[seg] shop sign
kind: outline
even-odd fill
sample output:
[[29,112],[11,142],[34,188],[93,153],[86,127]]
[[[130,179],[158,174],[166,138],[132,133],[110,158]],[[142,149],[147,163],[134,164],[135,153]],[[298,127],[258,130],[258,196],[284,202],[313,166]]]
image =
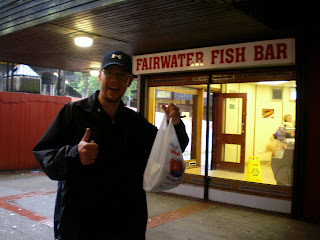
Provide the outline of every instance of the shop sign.
[[288,39],[283,39],[254,42],[220,46],[185,50],[161,53],[142,55],[133,57],[133,73],[137,75],[142,74],[172,72],[198,70],[223,69],[228,68],[261,66],[282,65],[295,64],[295,39],[290,38]]
[[210,76],[202,76],[198,77],[194,77],[193,76],[192,81],[197,82],[207,82],[209,77]]
[[277,77],[289,77],[293,76],[293,73],[291,72],[261,72],[257,73],[250,73],[242,74],[242,78],[252,78],[257,79],[255,78]]
[[212,75],[212,79],[213,81],[222,80],[230,80],[235,79],[235,75],[231,74],[214,74]]

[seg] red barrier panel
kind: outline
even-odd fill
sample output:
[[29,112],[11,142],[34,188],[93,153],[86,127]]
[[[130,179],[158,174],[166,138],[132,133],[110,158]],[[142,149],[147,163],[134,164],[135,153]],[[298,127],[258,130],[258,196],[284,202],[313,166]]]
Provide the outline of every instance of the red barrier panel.
[[14,170],[38,168],[40,167],[33,155],[32,150],[51,123],[59,111],[66,103],[71,102],[71,98],[67,97],[49,96],[32,94],[5,92],[0,92],[0,171],[5,170]]

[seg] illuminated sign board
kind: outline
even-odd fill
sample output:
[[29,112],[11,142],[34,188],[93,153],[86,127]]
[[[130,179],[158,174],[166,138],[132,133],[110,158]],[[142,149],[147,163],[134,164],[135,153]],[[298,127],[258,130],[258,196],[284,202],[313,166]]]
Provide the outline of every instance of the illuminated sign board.
[[136,56],[133,57],[133,73],[137,75],[139,74],[158,73],[188,71],[232,68],[262,66],[295,64],[295,39],[290,38],[288,39],[283,39],[244,43],[229,45],[201,48],[177,51],[151,54]]

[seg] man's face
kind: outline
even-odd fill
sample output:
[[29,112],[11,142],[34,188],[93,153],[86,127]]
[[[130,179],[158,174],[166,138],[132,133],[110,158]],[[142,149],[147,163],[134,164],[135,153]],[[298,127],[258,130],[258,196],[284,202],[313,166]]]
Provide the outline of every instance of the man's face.
[[124,68],[124,67],[117,65],[110,65],[103,70],[99,72],[99,74],[98,78],[101,83],[101,93],[102,93],[105,100],[111,103],[115,103],[121,100],[121,98],[125,92],[127,88],[131,85],[133,78],[133,77],[128,74]]

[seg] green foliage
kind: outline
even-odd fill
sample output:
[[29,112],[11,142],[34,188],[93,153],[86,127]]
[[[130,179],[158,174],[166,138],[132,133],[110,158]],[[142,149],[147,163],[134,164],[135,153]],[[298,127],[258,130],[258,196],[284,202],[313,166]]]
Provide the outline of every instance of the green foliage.
[[[84,88],[84,85],[83,74],[79,72],[75,72],[75,73],[77,76],[75,81],[68,83],[68,85],[74,89],[81,95]],[[87,76],[88,88],[88,94],[89,96],[95,92],[96,91],[100,89],[100,82],[99,82],[97,77],[93,76]]]
[[98,90],[100,90],[100,87],[101,85],[97,77],[91,76],[89,76],[88,79],[88,93],[89,97],[91,95]]
[[131,99],[135,97],[135,94],[137,90],[137,81],[133,81],[132,83],[127,89],[125,93],[122,98],[123,101],[126,106],[127,102],[127,97],[131,97],[129,98]]
[[[80,94],[82,95],[82,92],[84,88],[84,85],[83,74],[79,72],[75,72],[76,76],[77,76],[75,81],[71,82],[68,83],[68,85],[74,89]],[[88,96],[92,95],[92,94],[98,90],[100,90],[100,87],[101,85],[97,77],[93,76],[87,76],[88,88]],[[133,81],[131,85],[131,86],[128,87],[122,99],[123,99],[125,105],[127,102],[127,97],[130,97],[130,99],[134,98],[136,93],[137,87],[137,81]]]

